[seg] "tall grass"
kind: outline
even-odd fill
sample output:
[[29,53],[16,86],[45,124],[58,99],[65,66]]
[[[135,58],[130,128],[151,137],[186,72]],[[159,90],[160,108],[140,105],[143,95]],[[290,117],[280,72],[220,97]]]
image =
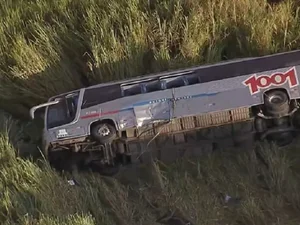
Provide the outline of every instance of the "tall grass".
[[[126,0],[115,1],[77,0],[36,0],[32,1],[18,0],[5,0],[0,6],[0,107],[18,116],[24,116],[32,105],[46,100],[49,96],[91,84],[175,68],[239,57],[261,55],[299,48],[299,28],[298,7],[294,1],[284,1],[279,4],[271,6],[264,0],[242,0],[236,1],[214,0],[162,0],[158,1]],[[134,176],[135,171],[124,171],[130,175],[121,174],[116,178],[104,178],[94,174],[81,174],[77,179],[79,185],[71,186],[66,181],[67,177],[60,177],[44,162],[36,164],[15,154],[20,146],[20,140],[25,134],[18,123],[5,115],[1,114],[0,129],[0,224],[81,224],[142,224],[148,225],[160,224],[154,221],[168,211],[197,224],[283,224],[288,225],[299,224],[300,197],[299,192],[299,154],[292,149],[280,151],[273,146],[267,146],[257,149],[265,163],[253,152],[223,153],[208,156],[200,160],[182,161],[170,166],[155,164],[140,169],[142,176]],[[241,197],[241,204],[225,207],[224,198],[225,194]]]
[[[167,218],[173,216],[190,221],[194,224],[245,224],[283,224],[290,225],[299,224],[300,219],[298,211],[300,206],[299,184],[299,153],[293,149],[278,149],[273,145],[259,146],[257,150],[261,158],[254,151],[246,152],[232,152],[226,151],[206,156],[201,159],[185,160],[179,160],[175,163],[170,165],[155,163],[141,167],[127,169],[114,178],[102,177],[96,174],[84,173],[79,174],[76,178],[77,185],[71,186],[67,181],[69,174],[61,176],[51,169],[45,160],[34,164],[32,160],[20,158],[15,152],[15,142],[20,141],[9,137],[18,137],[17,133],[18,129],[13,128],[18,125],[13,119],[0,128],[0,223],[5,225],[18,224],[26,225],[33,224],[49,225],[62,224],[66,225],[73,224],[88,225],[97,224],[110,225],[141,224],[146,225],[163,224],[157,222],[158,218],[166,224]],[[240,198],[240,202],[236,204],[226,203],[224,197],[227,195]]]
[[[263,0],[242,0],[236,1],[214,0],[199,1],[181,0],[142,1],[138,0],[102,1],[90,0],[83,1],[77,0],[67,0],[59,1],[49,0],[39,1],[7,0],[0,5],[0,97],[1,107],[19,116],[24,115],[31,106],[46,100],[50,96],[84,86],[106,81],[131,77],[148,73],[239,57],[260,55],[298,48],[299,38],[299,29],[298,6],[292,1],[285,1],[272,7]],[[10,102],[10,106],[2,102]]]

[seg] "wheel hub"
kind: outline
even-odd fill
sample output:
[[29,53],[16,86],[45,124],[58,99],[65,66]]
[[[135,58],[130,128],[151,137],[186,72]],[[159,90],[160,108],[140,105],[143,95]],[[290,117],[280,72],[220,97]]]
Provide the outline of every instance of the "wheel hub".
[[279,104],[283,102],[283,98],[281,96],[277,95],[272,95],[274,96],[269,97],[269,101],[274,104]]
[[98,134],[103,137],[104,137],[109,135],[110,133],[110,132],[109,128],[105,125],[103,126],[100,128],[99,127]]

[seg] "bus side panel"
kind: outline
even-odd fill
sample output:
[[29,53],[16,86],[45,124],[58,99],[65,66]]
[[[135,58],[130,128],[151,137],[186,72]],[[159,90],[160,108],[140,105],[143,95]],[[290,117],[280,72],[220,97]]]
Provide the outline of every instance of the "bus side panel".
[[148,125],[155,121],[169,121],[171,116],[171,112],[170,101],[169,99],[163,99],[155,101],[151,101],[147,104],[140,104],[134,105],[134,110],[138,127],[142,127],[143,126]]
[[[166,120],[169,114],[171,118],[182,117],[217,111],[221,111],[243,107],[250,107],[254,105],[263,104],[263,93],[268,90],[276,88],[282,88],[286,89],[291,98],[300,98],[298,71],[300,66],[279,69],[256,74],[251,74],[243,76],[203,83],[173,89],[148,93],[125,97],[114,101],[92,107],[83,111],[77,124],[64,126],[70,130],[69,133],[76,133],[83,128],[85,133],[90,133],[87,127],[94,121],[105,119],[111,119],[118,125],[122,124],[121,120],[129,120],[127,127],[132,126],[128,124],[145,124],[163,119]],[[122,113],[131,109],[135,113],[124,114]],[[169,103],[165,105],[164,101]],[[133,122],[133,117],[136,120]]]
[[118,118],[116,122],[118,124],[119,130],[126,130],[127,128],[131,128],[137,126],[137,123],[135,114],[133,108],[128,108],[130,109],[122,110],[118,113]]
[[[252,106],[262,104],[264,104],[263,93],[268,90],[278,88],[284,88],[292,99],[300,98],[299,86],[297,70],[294,66],[293,68],[286,68],[253,75],[254,74],[221,80],[204,83],[193,86],[188,86],[175,89],[175,98],[176,102],[175,106],[174,117],[178,117],[194,115],[216,111],[220,111]],[[266,79],[265,87],[259,87],[259,82],[257,86],[253,85],[260,79]],[[252,85],[245,85],[251,78],[253,83]],[[277,82],[275,79],[276,75]]]
[[[172,90],[163,90],[159,91],[137,95],[129,96],[115,100],[116,101],[106,103],[101,105],[101,111],[105,114],[108,112],[118,112],[118,116],[116,119],[120,129],[124,130],[126,126],[128,129],[130,125],[122,124],[126,121],[131,121],[130,124],[135,124],[135,126],[143,126],[152,122],[156,120],[169,120],[170,116],[170,105],[169,100],[172,96]],[[135,121],[131,120],[135,119]]]

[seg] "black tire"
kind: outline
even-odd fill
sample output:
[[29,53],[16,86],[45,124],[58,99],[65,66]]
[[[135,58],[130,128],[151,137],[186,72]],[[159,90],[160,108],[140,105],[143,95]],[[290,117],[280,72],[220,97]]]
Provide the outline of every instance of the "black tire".
[[272,90],[265,93],[265,98],[264,102],[266,111],[266,113],[272,116],[283,116],[289,113],[289,100],[288,96],[286,92],[281,90]]
[[274,142],[278,147],[283,147],[288,145],[292,143],[294,139],[294,134],[291,132],[282,132],[284,133],[273,134],[269,136],[268,135],[266,139],[270,141],[270,142]]
[[298,128],[300,128],[300,111],[298,110],[293,114],[292,119],[293,125]]
[[263,118],[257,117],[254,122],[255,130],[260,133],[265,132],[263,131],[267,130],[267,126],[266,122]]
[[[102,144],[110,143],[116,138],[117,134],[115,127],[107,123],[99,123],[95,125],[94,124],[91,130],[91,136],[96,140]],[[101,130],[102,128],[102,132]]]

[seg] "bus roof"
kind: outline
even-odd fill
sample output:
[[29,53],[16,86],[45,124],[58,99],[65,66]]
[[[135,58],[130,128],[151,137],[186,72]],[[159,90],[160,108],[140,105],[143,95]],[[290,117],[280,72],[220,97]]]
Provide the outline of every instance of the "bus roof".
[[[90,89],[119,84],[122,86],[124,85],[137,83],[175,76],[179,76],[183,75],[194,74],[200,78],[203,82],[207,82],[217,80],[240,76],[248,74],[278,69],[279,68],[291,67],[293,66],[300,65],[300,50],[292,50],[294,51],[284,52],[262,56],[254,57],[241,58],[229,60],[225,60],[220,62],[207,64],[180,69],[148,74],[149,75],[143,75],[132,78],[130,78],[114,81],[107,82],[94,85],[84,88],[86,89]],[[49,100],[64,95],[71,93],[75,91],[79,91],[81,89],[77,89],[72,91],[51,97]]]
[[97,84],[86,88],[86,89],[110,85],[117,84],[123,85],[143,82],[144,81],[158,80],[159,78],[177,76],[191,74],[197,74],[205,82],[229,78],[248,74],[261,72],[265,71],[274,70],[280,68],[290,67],[300,65],[300,50],[293,50],[295,51],[284,52],[262,56],[256,57],[241,58],[230,60],[225,60],[217,63],[213,63],[181,69],[167,71],[155,73],[139,76],[133,78],[125,79]]

